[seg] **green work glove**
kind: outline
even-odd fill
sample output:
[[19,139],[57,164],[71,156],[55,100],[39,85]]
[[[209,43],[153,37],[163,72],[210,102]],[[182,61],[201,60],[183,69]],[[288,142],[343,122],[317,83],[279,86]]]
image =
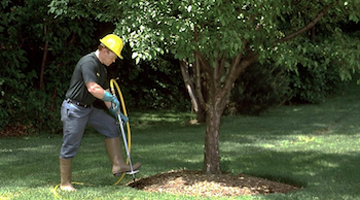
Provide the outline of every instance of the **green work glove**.
[[122,121],[124,125],[128,123],[127,122],[129,121],[129,118],[120,112],[120,116]]
[[104,101],[108,101],[112,103],[112,105],[109,109],[112,114],[116,116],[120,106],[120,103],[116,97],[112,95],[107,91],[105,91],[104,97],[100,100]]
[[115,102],[115,101],[119,102],[115,96],[111,95],[108,91],[103,91],[105,92],[104,95],[104,97],[100,100],[104,101]]
[[[125,116],[125,115],[120,112],[120,117],[124,127],[129,120],[129,118]],[[118,112],[114,110],[111,108],[109,108],[109,112],[113,115],[114,115],[117,120],[118,120]]]
[[[118,116],[119,109],[120,105],[120,103],[115,96],[111,95],[109,92],[105,91],[104,97],[100,100],[104,101],[108,101],[112,103],[113,105],[109,108],[109,112],[117,118]],[[127,117],[120,112],[120,117],[124,125],[129,121],[128,117]]]

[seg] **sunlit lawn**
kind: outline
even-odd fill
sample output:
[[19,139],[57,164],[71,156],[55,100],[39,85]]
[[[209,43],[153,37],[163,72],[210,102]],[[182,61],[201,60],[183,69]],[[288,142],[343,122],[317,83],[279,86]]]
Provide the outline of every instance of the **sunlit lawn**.
[[[299,185],[303,189],[287,194],[273,194],[265,196],[241,197],[225,197],[217,199],[313,199],[360,199],[360,176],[358,170],[360,163],[360,126],[358,122],[360,111],[359,95],[356,87],[352,87],[343,94],[330,99],[319,105],[295,105],[272,108],[267,112],[258,117],[244,116],[231,116],[223,117],[221,131],[221,165],[223,170],[234,174],[243,173],[262,177],[277,181]],[[73,161],[73,180],[78,191],[74,193],[66,193],[54,188],[60,183],[58,158],[61,142],[61,135],[43,135],[31,137],[11,138],[0,138],[0,199],[188,199],[203,199],[199,197],[176,196],[167,194],[150,193],[123,186],[132,179],[129,175],[124,178],[120,185],[113,185],[119,179],[112,176],[110,162],[106,152],[102,136],[89,130],[84,137],[80,151]],[[136,174],[137,178],[145,177],[172,170],[183,169],[193,169],[198,170],[202,168],[204,135],[204,125],[189,125],[185,122],[195,118],[192,114],[166,111],[138,112],[129,110],[132,132],[132,158],[134,162],[142,162],[140,173]]]

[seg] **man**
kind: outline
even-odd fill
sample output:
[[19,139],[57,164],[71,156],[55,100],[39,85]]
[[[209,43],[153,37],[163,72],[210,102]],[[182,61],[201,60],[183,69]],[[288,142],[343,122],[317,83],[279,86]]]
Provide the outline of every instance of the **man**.
[[[89,125],[106,137],[105,144],[109,157],[112,163],[112,172],[115,177],[123,173],[131,171],[130,166],[125,164],[122,154],[119,137],[121,133],[115,119],[100,109],[94,108],[91,104],[97,99],[102,100],[112,114],[116,116],[119,111],[120,103],[114,96],[109,93],[109,83],[107,80],[107,72],[106,67],[114,63],[117,57],[123,59],[121,52],[123,45],[122,40],[114,34],[110,34],[99,40],[101,43],[96,51],[85,56],[80,59],[75,68],[70,82],[70,86],[66,94],[66,97],[61,106],[61,120],[63,123],[63,141],[60,153],[60,168],[61,180],[60,189],[67,191],[74,191],[75,189],[71,183],[71,168],[72,158],[77,154],[86,126]],[[135,171],[142,165],[139,162],[132,166]],[[120,113],[123,121],[128,119]]]

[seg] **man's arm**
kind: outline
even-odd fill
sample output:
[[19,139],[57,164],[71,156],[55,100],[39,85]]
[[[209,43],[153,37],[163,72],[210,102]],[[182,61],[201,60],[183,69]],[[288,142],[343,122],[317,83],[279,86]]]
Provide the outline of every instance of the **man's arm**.
[[[110,95],[112,94],[109,91],[109,89],[105,90],[99,85],[95,82],[89,82],[85,84],[89,92],[95,97],[99,99],[104,101],[105,104],[112,114],[115,111],[116,114],[113,114],[117,116],[120,105],[120,102],[115,98],[116,97],[110,96],[116,100],[116,102],[114,108],[111,108],[112,104],[110,101],[105,101],[103,100],[105,96],[105,91],[107,91],[109,96]],[[120,112],[120,115],[121,119],[125,125],[129,120],[128,117],[127,117]],[[107,96],[106,98],[108,98]]]
[[[99,85],[95,82],[87,82],[86,85],[88,92],[90,93],[96,98],[100,99],[100,100],[104,98],[105,92],[105,90]],[[111,102],[107,101],[104,101],[104,102],[108,109],[109,108],[111,107]],[[109,91],[108,88],[106,91],[110,92]]]

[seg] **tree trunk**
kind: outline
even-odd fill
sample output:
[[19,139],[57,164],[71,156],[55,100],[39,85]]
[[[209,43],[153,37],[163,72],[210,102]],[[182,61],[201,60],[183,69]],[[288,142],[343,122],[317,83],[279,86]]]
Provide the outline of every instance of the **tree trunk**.
[[[220,164],[220,151],[219,142],[221,118],[234,83],[244,69],[256,61],[259,56],[250,50],[244,55],[240,53],[231,63],[228,71],[224,70],[226,56],[217,57],[215,61],[215,67],[211,67],[208,61],[204,60],[200,53],[197,53],[195,57],[197,70],[197,92],[199,93],[201,88],[205,91],[206,97],[198,94],[200,105],[206,110],[206,129],[205,136],[204,155],[203,172],[207,174],[222,174]],[[206,82],[204,86],[200,83],[200,73],[203,73],[202,77],[205,77]],[[221,83],[221,77],[227,76],[225,81]]]
[[221,173],[220,162],[220,158],[219,137],[220,124],[221,118],[221,113],[214,107],[216,106],[210,106],[213,108],[207,112],[206,119],[206,126],[205,139],[204,152],[203,173],[208,174],[219,174]]

